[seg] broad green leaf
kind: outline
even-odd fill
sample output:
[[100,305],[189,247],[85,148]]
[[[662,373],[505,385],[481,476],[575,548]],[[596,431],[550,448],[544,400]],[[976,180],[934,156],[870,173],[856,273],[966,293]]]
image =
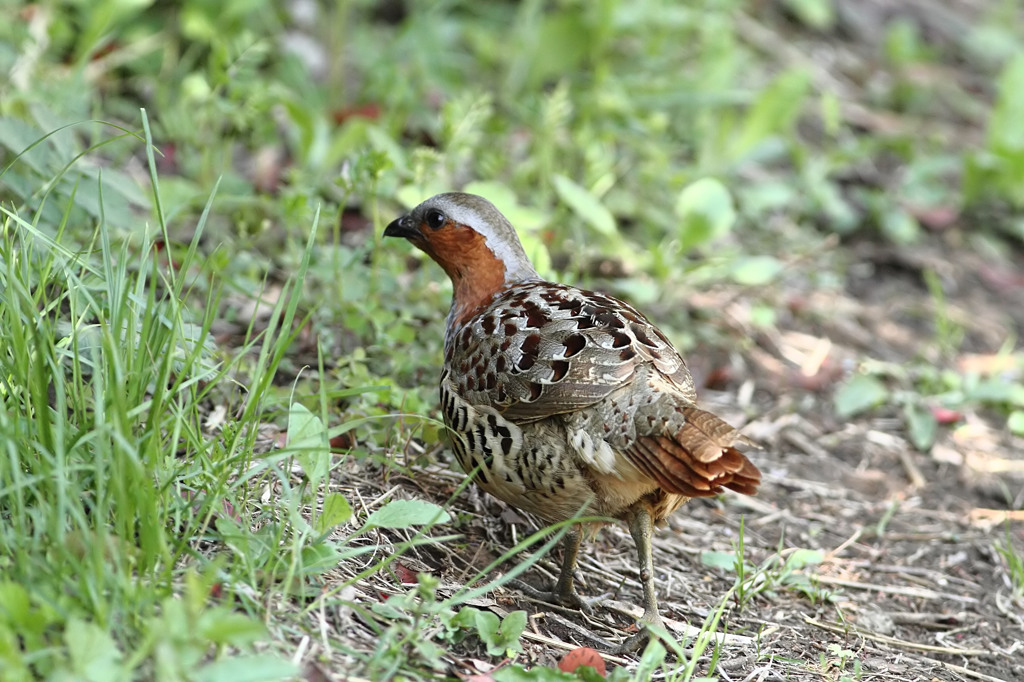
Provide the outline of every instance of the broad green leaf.
[[701,563],[705,566],[722,570],[731,571],[735,570],[736,566],[736,558],[735,553],[718,551],[705,551],[700,554]]
[[561,78],[580,69],[594,43],[592,22],[587,20],[588,13],[583,11],[585,4],[581,4],[577,8],[572,5],[561,6],[557,11],[548,11],[541,13],[539,24],[535,36],[535,48],[530,55],[522,55],[523,59],[516,61],[523,65],[513,70],[514,74],[528,65],[530,77],[524,85],[529,89],[539,91],[546,80]]
[[975,401],[984,402],[997,405],[1009,405],[1024,406],[1024,386],[1009,381],[999,376],[994,376],[979,380],[976,384],[970,387],[967,391],[968,398]]
[[868,375],[857,374],[852,376],[837,389],[834,397],[836,413],[841,418],[848,418],[881,404],[889,397],[889,390],[877,379]]
[[295,664],[281,657],[268,654],[258,654],[250,656],[226,656],[205,666],[194,675],[197,682],[267,682],[279,680],[301,679],[300,671]]
[[801,71],[788,71],[776,78],[759,96],[744,119],[741,133],[732,146],[732,157],[738,160],[749,154],[755,147],[770,138],[786,135],[790,132],[800,113],[810,85],[809,75]]
[[455,616],[452,620],[452,625],[463,630],[476,630],[476,613],[479,609],[472,606],[463,606]]
[[1019,436],[1024,436],[1024,410],[1016,410],[1011,412],[1007,421],[1007,428],[1013,433]]
[[474,623],[477,634],[487,647],[489,654],[493,656],[504,656],[519,649],[519,638],[526,626],[526,615],[524,611],[513,612],[500,621],[497,615],[487,610],[476,610],[474,614]]
[[322,533],[349,520],[352,514],[352,509],[344,496],[337,493],[327,494],[324,500],[322,511],[314,523],[314,527],[317,532]]
[[502,634],[508,643],[517,641],[525,629],[527,624],[527,615],[525,611],[521,610],[510,612],[502,621],[501,628]]
[[496,655],[508,656],[522,650],[520,643],[520,638],[527,625],[527,615],[525,611],[519,610],[510,613],[502,619],[500,629],[500,636],[497,648],[501,649]]
[[543,276],[552,272],[552,264],[551,257],[546,245],[542,241],[539,236],[526,232],[520,232],[520,237],[524,250],[537,271]]
[[[0,149],[6,148],[10,153],[5,155],[4,166],[0,166],[0,170],[9,163],[13,162],[18,165],[11,166],[16,171],[22,171],[20,164],[40,174],[47,173],[57,162],[51,144],[42,143],[28,149],[40,139],[40,131],[32,125],[14,116],[0,117]],[[9,182],[12,178],[2,177],[5,183]],[[11,173],[11,176],[16,176],[20,173]]]
[[28,621],[32,610],[28,591],[21,584],[11,581],[1,581],[0,586],[0,611],[5,615],[5,620],[20,627],[24,627]]
[[315,489],[321,480],[328,475],[331,456],[326,431],[321,420],[302,404],[295,401],[291,406],[289,411],[287,445],[288,449],[294,451],[296,459]]
[[[367,125],[366,135],[372,149],[362,153],[366,156],[360,162],[366,165],[366,171],[372,176],[377,176],[394,167],[401,168],[407,167],[407,158],[405,148],[397,142],[393,135],[376,125]],[[336,157],[339,162],[342,158],[346,158],[350,155],[343,152]],[[317,116],[318,122],[323,120]],[[326,160],[322,163],[331,163]]]
[[697,180],[683,189],[678,198],[675,207],[675,214],[681,220],[680,231],[680,242],[684,251],[703,245],[729,232],[735,223],[736,215],[732,196],[724,185],[715,178],[708,177]]
[[903,20],[897,20],[889,24],[885,33],[883,43],[883,48],[885,56],[892,65],[906,67],[923,58],[922,50],[923,46],[921,32],[915,23]]
[[406,615],[404,605],[394,595],[385,602],[379,602],[371,605],[371,611],[389,620],[396,621],[401,621]]
[[883,233],[896,244],[905,245],[913,244],[919,240],[921,231],[918,221],[906,211],[895,207],[885,211],[881,218],[881,228]]
[[367,518],[365,526],[398,529],[419,526],[434,523],[446,523],[450,522],[450,516],[444,509],[437,505],[429,502],[418,500],[393,500],[374,512]]
[[224,607],[216,607],[201,614],[198,625],[199,635],[213,643],[236,646],[246,646],[266,637],[267,633],[266,628],[262,623],[240,612]]
[[318,575],[337,566],[340,562],[346,558],[346,553],[342,552],[333,544],[328,541],[302,547],[301,554],[304,575]]
[[938,427],[937,421],[931,411],[920,406],[908,403],[904,407],[904,414],[907,424],[910,440],[919,451],[928,451],[934,443],[937,435]]
[[562,201],[577,215],[597,231],[605,235],[612,236],[617,232],[614,218],[600,200],[583,187],[563,175],[554,175],[553,180],[556,191]]
[[1024,206],[1024,185],[1020,180],[1024,175],[1024,128],[1019,124],[1024,118],[1024,54],[1017,54],[1004,68],[998,80],[999,95],[988,125],[987,155],[975,154],[970,157],[965,180],[970,180],[970,196],[975,197],[979,192],[984,194],[996,192],[1012,201],[1017,207]]
[[73,670],[80,679],[99,682],[128,679],[120,663],[123,655],[108,632],[94,623],[85,622],[76,617],[71,617],[68,622],[64,635]]
[[750,218],[755,218],[769,213],[778,212],[793,211],[793,205],[806,199],[791,181],[783,180],[766,180],[749,186],[737,187],[737,201],[742,207],[741,213]]
[[753,256],[738,259],[733,265],[731,275],[735,282],[749,286],[757,286],[769,283],[783,270],[783,264],[771,256]]
[[1017,407],[1024,407],[1024,384],[1018,383],[1012,383],[1009,394],[1008,404]]
[[[498,641],[498,631],[500,624],[498,616],[489,611],[480,609],[475,613],[475,624],[478,636],[488,645],[489,652]],[[493,655],[499,655],[504,652],[499,649],[497,653],[493,653]]]
[[796,569],[800,569],[809,566],[818,565],[822,563],[824,559],[824,554],[819,550],[814,550],[801,548],[794,551],[786,560],[786,564],[789,568]]
[[456,615],[452,618],[452,625],[462,628],[467,629],[475,627],[477,609],[474,607],[469,607],[468,606],[460,609]]

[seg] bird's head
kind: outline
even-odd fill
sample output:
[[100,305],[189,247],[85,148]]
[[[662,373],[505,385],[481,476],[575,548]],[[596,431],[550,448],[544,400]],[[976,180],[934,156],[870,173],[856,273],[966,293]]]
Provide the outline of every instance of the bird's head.
[[428,255],[441,266],[453,282],[457,320],[462,321],[508,286],[539,277],[529,260],[511,223],[487,200],[479,196],[462,193],[446,193],[437,195],[425,201],[406,214],[390,223],[384,231],[384,236],[405,238]]

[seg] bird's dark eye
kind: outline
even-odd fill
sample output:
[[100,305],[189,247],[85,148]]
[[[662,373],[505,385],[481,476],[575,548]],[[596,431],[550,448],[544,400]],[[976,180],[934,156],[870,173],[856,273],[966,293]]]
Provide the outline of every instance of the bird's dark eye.
[[430,228],[436,230],[441,228],[447,221],[446,216],[440,211],[436,209],[429,209],[425,215],[425,222]]

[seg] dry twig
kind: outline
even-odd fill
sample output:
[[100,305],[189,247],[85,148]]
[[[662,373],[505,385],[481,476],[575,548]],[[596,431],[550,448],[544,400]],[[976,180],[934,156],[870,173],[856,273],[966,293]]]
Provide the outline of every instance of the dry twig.
[[851,634],[861,638],[906,649],[953,655],[974,656],[993,655],[990,651],[982,649],[965,649],[946,647],[941,647],[913,642],[883,635],[863,631],[852,625],[840,626],[827,623],[805,616],[804,621],[808,624],[839,634],[847,635]]

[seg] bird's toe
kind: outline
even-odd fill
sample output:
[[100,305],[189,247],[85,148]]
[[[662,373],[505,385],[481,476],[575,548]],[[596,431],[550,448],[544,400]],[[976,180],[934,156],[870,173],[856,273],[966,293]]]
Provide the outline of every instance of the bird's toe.
[[610,647],[605,652],[615,655],[633,654],[642,650],[652,638],[651,626],[660,629],[664,629],[664,622],[658,613],[651,614],[645,613],[637,622],[639,631],[618,644]]
[[595,612],[591,603],[581,597],[575,588],[561,593],[558,589],[546,590],[540,590],[520,580],[512,580],[508,584],[529,599],[559,606],[569,609],[581,611],[585,614],[591,615]]

